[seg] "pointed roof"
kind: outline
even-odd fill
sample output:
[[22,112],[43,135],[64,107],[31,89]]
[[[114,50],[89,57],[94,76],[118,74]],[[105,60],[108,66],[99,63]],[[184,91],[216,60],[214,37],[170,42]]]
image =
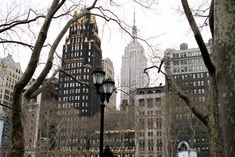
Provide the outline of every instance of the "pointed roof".
[[20,70],[20,64],[14,61],[12,57],[12,55],[8,54],[8,56],[7,57],[3,59],[3,64],[6,66],[8,66],[12,68],[12,69],[16,69],[19,68]]
[[136,22],[135,17],[135,9],[134,11],[134,20],[133,18],[134,22],[133,20],[132,33],[132,42],[135,43],[136,42],[137,34],[137,28],[135,24],[135,20]]

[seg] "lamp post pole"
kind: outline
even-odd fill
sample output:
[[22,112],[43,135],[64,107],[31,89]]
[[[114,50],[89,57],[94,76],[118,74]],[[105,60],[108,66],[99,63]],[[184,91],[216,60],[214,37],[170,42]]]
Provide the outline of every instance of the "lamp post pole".
[[105,103],[104,105],[105,99],[108,103],[109,101],[109,99],[112,94],[114,88],[115,82],[113,80],[109,79],[104,80],[105,76],[105,72],[100,68],[97,68],[92,72],[93,82],[96,88],[96,91],[98,95],[99,95],[101,100],[100,109],[100,148],[99,153],[100,157],[103,157],[103,151],[104,133],[104,113]]
[[105,104],[102,102],[100,105],[100,157],[103,157],[103,144],[104,140],[103,142],[104,138],[104,112]]

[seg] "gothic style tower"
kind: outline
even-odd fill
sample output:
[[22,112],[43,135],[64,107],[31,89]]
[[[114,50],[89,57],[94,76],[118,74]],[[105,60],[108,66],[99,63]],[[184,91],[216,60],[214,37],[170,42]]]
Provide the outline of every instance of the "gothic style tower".
[[[80,116],[91,116],[95,114],[98,110],[99,99],[94,89],[88,87],[86,84],[92,85],[92,80],[91,76],[92,70],[96,67],[101,67],[102,53],[100,47],[100,40],[98,36],[98,30],[94,16],[87,15],[82,18],[74,23],[70,27],[69,34],[63,47],[63,59],[62,66],[67,74],[62,72],[60,72],[59,77],[59,96],[60,108],[66,108],[63,106],[69,107],[77,111]],[[66,74],[73,76],[71,77]],[[79,82],[75,81],[78,80]]]
[[132,41],[127,45],[125,49],[125,53],[122,57],[121,77],[121,91],[122,89],[121,98],[121,103],[124,99],[125,100],[129,101],[129,94],[130,94],[136,90],[136,88],[142,88],[147,84],[146,77],[143,73],[144,70],[147,66],[147,60],[145,56],[143,47],[142,46],[137,40],[137,28],[135,24],[135,12],[134,14],[134,24],[132,28]]
[[58,130],[58,137],[56,140],[56,150],[58,150],[58,153],[66,154],[68,157],[73,155],[79,153],[78,149],[84,149],[88,146],[84,142],[87,138],[89,129],[89,125],[95,125],[93,124],[89,124],[85,121],[97,113],[99,109],[100,99],[96,93],[95,89],[90,87],[94,85],[93,84],[91,74],[94,68],[101,67],[102,53],[100,47],[101,42],[98,36],[98,29],[96,23],[95,16],[90,15],[86,15],[77,21],[73,23],[70,27],[69,34],[67,38],[63,47],[62,66],[65,72],[59,72],[59,91],[58,116],[60,117],[57,125],[60,130]]

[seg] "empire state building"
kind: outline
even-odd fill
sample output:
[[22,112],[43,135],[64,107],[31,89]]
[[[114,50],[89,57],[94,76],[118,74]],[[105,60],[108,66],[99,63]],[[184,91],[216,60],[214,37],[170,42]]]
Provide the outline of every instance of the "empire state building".
[[143,73],[145,68],[147,67],[147,60],[144,51],[144,49],[137,39],[137,28],[135,24],[135,14],[134,16],[134,24],[132,28],[132,39],[130,43],[126,46],[124,55],[122,57],[121,77],[121,102],[124,100],[129,100],[129,94],[134,91],[138,88],[143,88],[147,83],[146,75]]

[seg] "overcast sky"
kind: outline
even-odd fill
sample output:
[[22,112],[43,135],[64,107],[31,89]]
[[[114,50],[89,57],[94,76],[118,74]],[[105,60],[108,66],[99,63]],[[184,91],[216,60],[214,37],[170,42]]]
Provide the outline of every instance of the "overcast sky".
[[[109,7],[122,21],[131,26],[133,25],[134,11],[136,24],[138,31],[138,37],[145,39],[150,43],[148,44],[154,45],[158,49],[157,53],[161,56],[166,48],[172,48],[179,49],[179,44],[184,42],[189,44],[189,48],[197,47],[195,40],[191,31],[188,23],[184,15],[177,11],[180,8],[182,11],[180,0],[159,0],[157,5],[153,5],[151,9],[145,9],[139,5],[135,3],[130,0],[120,0],[116,1],[121,7]],[[104,25],[104,20],[100,18],[97,18],[97,22],[102,45],[103,57],[104,58],[108,57],[113,61],[115,70],[116,79],[120,78],[121,57],[124,53],[125,46],[130,42],[131,38],[128,34],[121,30],[119,26],[113,22],[110,22]],[[15,0],[14,3],[19,5],[12,11],[16,12],[20,12],[21,9],[25,9],[30,6],[31,8],[42,9],[46,6],[51,3],[51,1],[27,0]],[[16,61],[21,63],[22,69],[23,71],[26,67],[30,54],[30,52],[21,48],[16,49],[12,50],[13,57]],[[58,21],[52,25],[49,31],[49,41],[53,41],[56,33],[62,28],[64,23],[68,20],[64,18],[64,21]],[[13,7],[7,3],[9,3],[13,1],[1,0],[0,12],[3,16],[5,9]],[[210,38],[208,28],[203,28],[203,35],[206,42]],[[198,3],[204,2],[206,0],[198,0],[195,3],[195,0],[189,0],[191,6],[195,6]],[[61,54],[62,50],[61,49],[64,42],[64,38],[57,49],[57,53]],[[144,42],[140,41],[146,50],[146,54],[149,54],[149,48]],[[0,47],[0,56],[2,57],[7,55],[7,53],[3,53],[3,47]],[[104,0],[100,0],[98,5],[103,5],[105,4]],[[41,54],[46,58],[47,52],[45,51]],[[131,32],[131,28],[127,27],[126,28]],[[87,4],[92,1],[88,0]]]
[[[182,10],[181,1],[179,0],[159,0],[157,5],[153,6],[153,9],[144,9],[139,5],[135,3],[129,1],[122,4],[122,9],[115,10],[118,15],[123,19],[130,25],[133,25],[133,21],[134,11],[135,10],[136,21],[136,25],[138,30],[138,37],[145,39],[152,45],[153,45],[158,49],[157,53],[161,56],[166,48],[172,48],[179,49],[179,45],[184,42],[189,44],[189,48],[197,47],[197,45],[194,38],[185,15],[180,13],[178,9]],[[126,34],[120,32],[120,28],[117,26],[110,27],[110,29],[104,29],[104,34],[105,35],[101,36],[102,30],[102,22],[98,18],[98,22],[100,30],[100,35],[102,39],[102,43],[103,57],[109,57],[114,63],[116,77],[120,77],[121,57],[124,53],[124,49],[126,45],[130,42],[131,38]],[[206,43],[210,37],[209,29],[204,27],[202,30],[202,33]],[[195,0],[189,0],[190,6],[196,6],[206,0],[198,0],[196,3]],[[145,43],[140,41],[146,50],[146,54],[149,54],[149,48]],[[198,18],[199,22],[205,19]],[[156,84],[163,83],[158,81],[157,81]]]

